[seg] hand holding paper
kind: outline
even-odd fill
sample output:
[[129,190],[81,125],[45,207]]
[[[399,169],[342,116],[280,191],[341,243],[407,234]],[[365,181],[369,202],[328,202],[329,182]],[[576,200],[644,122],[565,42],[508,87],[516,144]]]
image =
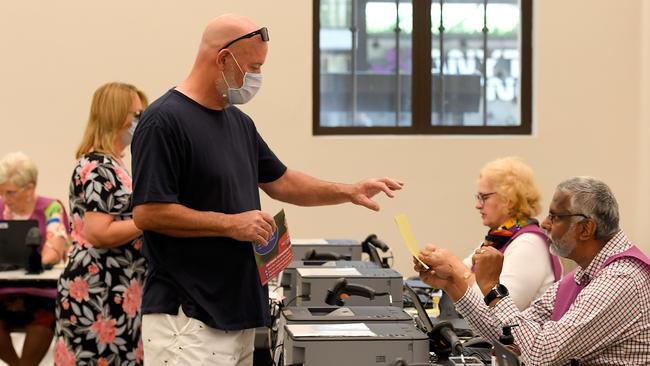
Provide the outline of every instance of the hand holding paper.
[[254,254],[261,282],[264,286],[269,280],[277,276],[280,272],[284,270],[293,259],[293,253],[291,249],[291,243],[286,223],[286,217],[283,209],[274,216],[275,229],[271,237],[266,245],[257,244],[253,244]]
[[429,269],[429,266],[423,262],[419,258],[419,250],[414,236],[407,218],[405,214],[400,214],[395,216],[395,221],[406,245],[413,257],[417,259],[424,268]]

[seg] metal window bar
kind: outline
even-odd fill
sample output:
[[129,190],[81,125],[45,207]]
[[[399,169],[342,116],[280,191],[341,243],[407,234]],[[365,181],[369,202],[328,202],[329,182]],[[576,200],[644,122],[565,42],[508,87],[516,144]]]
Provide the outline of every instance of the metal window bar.
[[[440,0],[439,34],[440,59],[439,82],[439,102],[438,115],[439,123],[443,125],[446,123],[444,117],[445,115],[445,75],[444,71],[445,63],[445,53],[444,44],[445,40],[444,13],[443,9],[444,5],[444,0]],[[482,88],[482,100],[483,104],[482,117],[482,125],[487,127],[487,77],[488,37],[489,30],[487,26],[487,10],[488,0],[484,0],[482,37],[483,43],[482,74],[483,83]]]
[[357,68],[357,58],[358,38],[357,15],[358,0],[351,0],[351,13],[350,30],[352,39],[351,52],[350,58],[351,62],[351,78],[352,104],[351,108],[352,118],[352,125],[357,126],[357,116],[358,100],[357,95],[358,91]]
[[482,30],[483,42],[483,50],[482,73],[483,84],[482,88],[483,114],[482,118],[483,122],[483,126],[487,126],[487,106],[487,66],[488,44],[488,39],[487,39],[489,31],[487,27],[487,10],[488,0],[484,0],[483,18],[484,22]]
[[400,22],[399,12],[400,0],[395,1],[396,10],[395,29],[394,27],[395,39],[396,54],[395,81],[395,89],[396,91],[395,96],[396,100],[395,123],[395,127],[399,126],[400,117],[401,113],[401,91],[400,68],[400,31],[401,31],[399,26]]
[[443,14],[443,6],[444,0],[440,0],[440,7],[439,28],[438,26],[439,34],[440,61],[439,74],[439,85],[438,116],[438,120],[439,124],[444,124],[444,99],[445,95],[444,80],[444,69],[445,65],[444,48],[444,31],[445,33]]

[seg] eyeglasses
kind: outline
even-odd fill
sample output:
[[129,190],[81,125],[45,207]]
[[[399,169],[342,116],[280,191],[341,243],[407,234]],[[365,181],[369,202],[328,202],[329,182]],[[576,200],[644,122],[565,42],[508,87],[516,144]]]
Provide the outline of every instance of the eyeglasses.
[[25,186],[16,190],[12,190],[0,191],[0,196],[2,196],[6,198],[13,198],[17,196],[19,194],[24,191],[29,187]]
[[498,192],[491,192],[487,193],[478,193],[475,195],[475,199],[482,205],[486,203],[484,202],[491,196],[497,193]]
[[581,213],[574,214],[568,213],[570,214],[556,214],[550,213],[547,215],[547,219],[551,222],[549,223],[553,224],[558,220],[556,219],[560,219],[568,217],[582,217],[586,219],[590,217],[586,215]]
[[263,42],[268,42],[269,40],[268,30],[266,27],[262,27],[262,28],[239,37],[233,40],[228,43],[223,47],[219,50],[222,50],[229,47],[230,46],[234,43],[240,40],[249,38],[254,37],[254,36],[259,34]]

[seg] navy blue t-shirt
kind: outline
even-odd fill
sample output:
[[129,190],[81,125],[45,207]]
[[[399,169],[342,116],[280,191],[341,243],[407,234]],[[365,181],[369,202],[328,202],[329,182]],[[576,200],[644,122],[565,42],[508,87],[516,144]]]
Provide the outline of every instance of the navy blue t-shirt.
[[[198,211],[210,211],[232,214],[261,209],[258,184],[276,181],[287,169],[270,149],[258,133],[252,120],[235,106],[216,111],[202,106],[176,90],[170,90],[147,108],[137,128],[132,143],[133,205],[154,202],[177,203]],[[149,263],[142,304],[143,313],[159,313],[176,314],[180,304],[187,315],[217,329],[230,330],[252,328],[269,324],[268,288],[261,285],[254,258],[252,244],[224,237],[179,238],[167,236],[156,232],[144,231],[143,252]]]

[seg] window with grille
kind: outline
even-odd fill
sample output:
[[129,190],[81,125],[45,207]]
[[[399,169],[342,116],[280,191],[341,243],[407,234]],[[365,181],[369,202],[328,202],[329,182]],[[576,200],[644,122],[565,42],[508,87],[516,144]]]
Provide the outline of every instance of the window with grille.
[[314,75],[313,130],[316,135],[331,134],[530,134],[532,110],[531,59],[532,0],[314,0]]

